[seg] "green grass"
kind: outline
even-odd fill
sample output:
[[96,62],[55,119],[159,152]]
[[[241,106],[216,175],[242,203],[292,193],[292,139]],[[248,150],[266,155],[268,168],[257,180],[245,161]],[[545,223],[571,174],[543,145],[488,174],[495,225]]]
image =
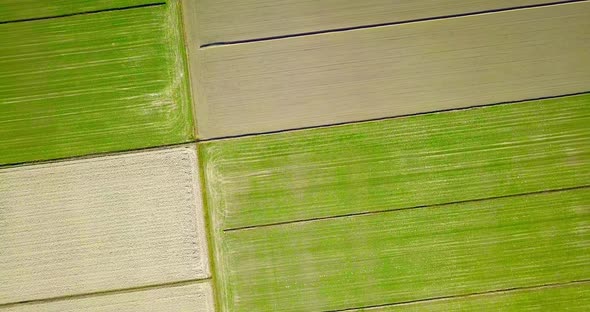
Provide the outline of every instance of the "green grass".
[[0,164],[6,164],[51,159],[180,143],[194,139],[194,128],[186,74],[186,65],[176,2],[170,4],[0,25],[0,36],[6,44],[0,47]]
[[[221,236],[221,264],[217,266],[222,271],[220,288],[226,299],[225,311],[328,311],[426,299],[581,280],[590,278],[590,188],[575,190],[513,197],[466,203],[320,220],[225,232]],[[486,303],[492,312],[494,303]]]

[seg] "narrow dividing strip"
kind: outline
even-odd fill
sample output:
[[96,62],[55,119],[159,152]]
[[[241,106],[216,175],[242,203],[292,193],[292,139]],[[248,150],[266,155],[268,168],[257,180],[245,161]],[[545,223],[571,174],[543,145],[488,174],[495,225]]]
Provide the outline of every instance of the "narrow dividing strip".
[[11,168],[25,166],[45,164],[67,162],[77,160],[106,157],[116,155],[120,155],[139,152],[146,151],[150,151],[159,150],[191,144],[197,142],[197,140],[189,140],[189,141],[177,143],[169,144],[165,144],[157,146],[152,146],[134,149],[124,150],[120,151],[104,152],[93,153],[84,155],[56,158],[48,160],[30,161],[0,165],[0,170],[7,168]]
[[412,23],[462,17],[471,16],[508,11],[550,6],[558,5],[562,4],[589,1],[587,0],[567,0],[548,3],[519,6],[506,8],[495,9],[464,13],[445,15],[423,18],[401,21],[395,22],[374,24],[350,27],[332,29],[308,32],[291,34],[276,36],[230,41],[215,42],[204,44],[199,47],[201,49],[221,46],[259,42],[292,38],[305,36],[318,35],[330,33],[352,31],[373,28],[391,26]]
[[586,91],[564,94],[541,97],[524,99],[486,104],[463,107],[438,110],[401,115],[381,117],[379,118],[366,119],[321,125],[305,127],[284,129],[274,131],[251,133],[237,135],[218,137],[206,139],[197,139],[196,142],[214,142],[231,139],[235,139],[247,137],[252,137],[262,135],[270,135],[274,134],[294,132],[313,129],[319,129],[345,125],[356,124],[379,121],[418,116],[439,113],[443,113],[461,111],[491,107],[495,106],[515,104],[526,102],[553,99],[564,97],[575,96],[579,95],[590,94],[590,90]]
[[334,312],[357,311],[360,309],[367,310],[371,310],[379,308],[401,306],[429,302],[448,300],[462,298],[468,298],[482,296],[484,295],[509,293],[522,291],[561,287],[573,285],[579,285],[590,284],[590,279],[584,279],[562,283],[554,283],[523,287],[519,287],[486,291],[484,292],[478,292],[469,294],[450,296],[446,296],[429,298],[409,301],[396,303],[352,308],[341,310],[326,310],[322,312]]
[[5,24],[24,22],[28,22],[35,21],[52,19],[68,17],[80,15],[96,14],[99,13],[117,11],[142,8],[158,6],[166,4],[165,2],[157,2],[153,3],[145,4],[130,6],[123,7],[104,9],[87,11],[58,15],[41,17],[21,19],[2,21],[0,21],[0,25]]
[[93,297],[107,296],[112,294],[127,293],[143,291],[157,289],[177,287],[208,282],[211,280],[211,277],[203,279],[193,279],[153,285],[149,285],[122,289],[117,289],[81,294],[62,296],[40,299],[31,300],[0,304],[0,310],[6,308],[24,304],[46,303],[66,300],[79,299]]
[[590,185],[583,185],[574,187],[555,189],[546,190],[534,192],[523,193],[506,195],[458,201],[444,203],[431,205],[422,205],[403,208],[389,209],[384,210],[363,212],[346,214],[333,216],[313,218],[289,221],[264,224],[260,225],[248,226],[225,229],[222,232],[230,232],[278,226],[297,223],[307,223],[325,220],[336,219],[368,215],[372,215],[400,211],[419,209],[443,207],[451,205],[478,202],[482,202],[505,198],[511,198],[532,195],[554,193],[559,192],[576,190],[590,188]]
[[[202,197],[202,202],[204,222],[205,226],[204,230],[207,241],[207,245],[209,258],[209,266],[212,277],[210,277],[211,281],[211,285],[214,290],[213,293],[213,299],[216,307],[222,306],[224,298],[221,296],[220,292],[216,291],[222,285],[218,285],[221,268],[218,268],[218,252],[215,245],[219,243],[216,241],[215,232],[216,230],[208,208],[207,196],[204,195],[207,193],[206,183],[204,174],[204,162],[199,160],[197,166],[198,166],[199,180]],[[198,156],[200,146],[196,143],[197,154]]]

